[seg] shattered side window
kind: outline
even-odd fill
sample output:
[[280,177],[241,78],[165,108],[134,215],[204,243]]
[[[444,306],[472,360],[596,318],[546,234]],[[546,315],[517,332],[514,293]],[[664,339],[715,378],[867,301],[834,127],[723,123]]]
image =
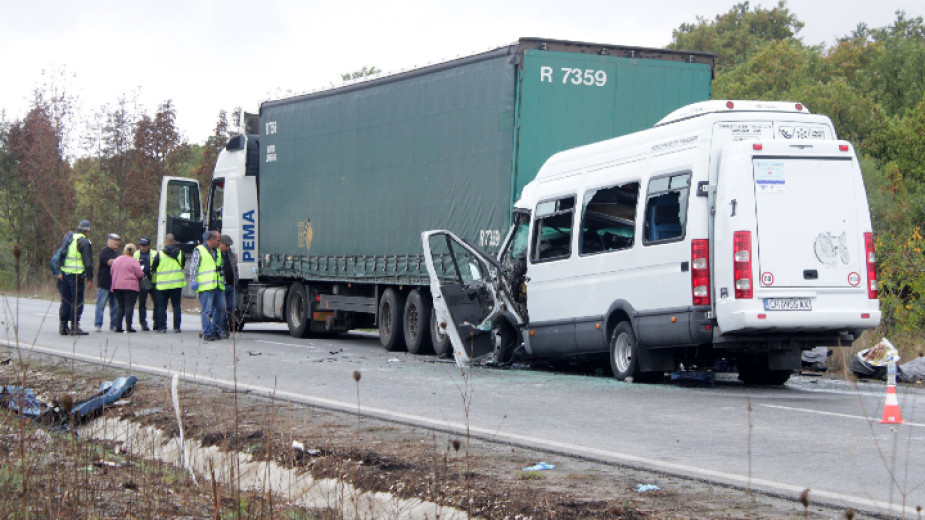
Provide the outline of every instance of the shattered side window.
[[634,182],[616,186],[589,190],[585,195],[579,243],[580,254],[585,255],[619,250],[631,248],[634,244],[637,203],[639,191],[639,182]]
[[539,203],[536,208],[533,241],[534,247],[532,261],[538,262],[568,258],[571,254],[571,242],[575,201],[575,195]]

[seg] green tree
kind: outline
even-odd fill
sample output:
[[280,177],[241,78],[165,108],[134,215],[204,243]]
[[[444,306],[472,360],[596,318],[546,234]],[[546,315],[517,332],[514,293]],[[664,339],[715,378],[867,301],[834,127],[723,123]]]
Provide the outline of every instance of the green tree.
[[359,69],[351,72],[340,74],[343,81],[348,81],[374,75],[380,73],[382,69],[378,69],[376,66],[364,66]]
[[698,16],[695,23],[685,23],[673,31],[672,41],[667,48],[710,52],[716,54],[715,72],[718,76],[744,62],[766,43],[781,40],[797,40],[797,35],[804,25],[786,6],[786,2],[782,0],[770,10],[759,7],[752,9],[748,1],[737,4],[726,13],[718,15],[712,20]]

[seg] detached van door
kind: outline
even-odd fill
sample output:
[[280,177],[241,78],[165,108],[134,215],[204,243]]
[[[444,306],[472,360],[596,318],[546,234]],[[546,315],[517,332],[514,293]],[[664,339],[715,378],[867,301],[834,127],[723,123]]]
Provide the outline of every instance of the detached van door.
[[185,255],[189,255],[201,240],[204,230],[199,185],[196,179],[166,176],[162,180],[161,194],[159,204],[157,239],[157,249],[163,248],[166,234],[172,234]]
[[494,338],[491,321],[498,312],[499,306],[491,267],[492,263],[483,254],[448,231],[427,231],[422,234],[426,265],[430,280],[430,286],[439,325],[444,324],[454,350],[454,357],[459,367],[468,364],[470,360],[494,352]]

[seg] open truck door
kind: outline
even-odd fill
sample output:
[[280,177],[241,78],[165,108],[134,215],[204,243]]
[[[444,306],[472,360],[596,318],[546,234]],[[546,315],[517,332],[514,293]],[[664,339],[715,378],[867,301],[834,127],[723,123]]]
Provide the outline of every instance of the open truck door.
[[[195,179],[165,176],[162,180],[161,194],[159,204],[157,235],[157,244],[158,251],[164,247],[164,242],[166,234],[172,234],[187,259],[194,248],[201,242],[204,228],[199,188],[199,184]],[[186,294],[190,286],[187,282],[187,287],[184,291],[184,296],[194,296],[194,294]]]
[[493,321],[503,309],[499,304],[498,283],[500,264],[482,251],[447,231],[436,230],[422,233],[425,261],[430,280],[430,286],[439,327],[449,336],[454,352],[454,358],[459,366],[467,365],[471,360],[495,353],[497,344]]

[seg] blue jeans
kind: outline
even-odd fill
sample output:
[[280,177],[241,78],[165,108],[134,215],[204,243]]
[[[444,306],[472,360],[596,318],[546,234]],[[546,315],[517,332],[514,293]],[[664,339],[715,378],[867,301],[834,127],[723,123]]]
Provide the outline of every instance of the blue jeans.
[[118,304],[111,291],[103,288],[97,288],[97,297],[94,326],[101,329],[103,325],[104,309],[108,301],[109,305],[110,329],[114,330],[118,322],[117,318]]
[[223,334],[232,330],[234,321],[235,297],[235,287],[227,284],[224,290],[224,318],[221,322],[221,332]]
[[218,335],[221,333],[221,321],[224,317],[224,292],[216,288],[212,290],[199,292],[198,294],[201,306],[201,320],[203,337]]

